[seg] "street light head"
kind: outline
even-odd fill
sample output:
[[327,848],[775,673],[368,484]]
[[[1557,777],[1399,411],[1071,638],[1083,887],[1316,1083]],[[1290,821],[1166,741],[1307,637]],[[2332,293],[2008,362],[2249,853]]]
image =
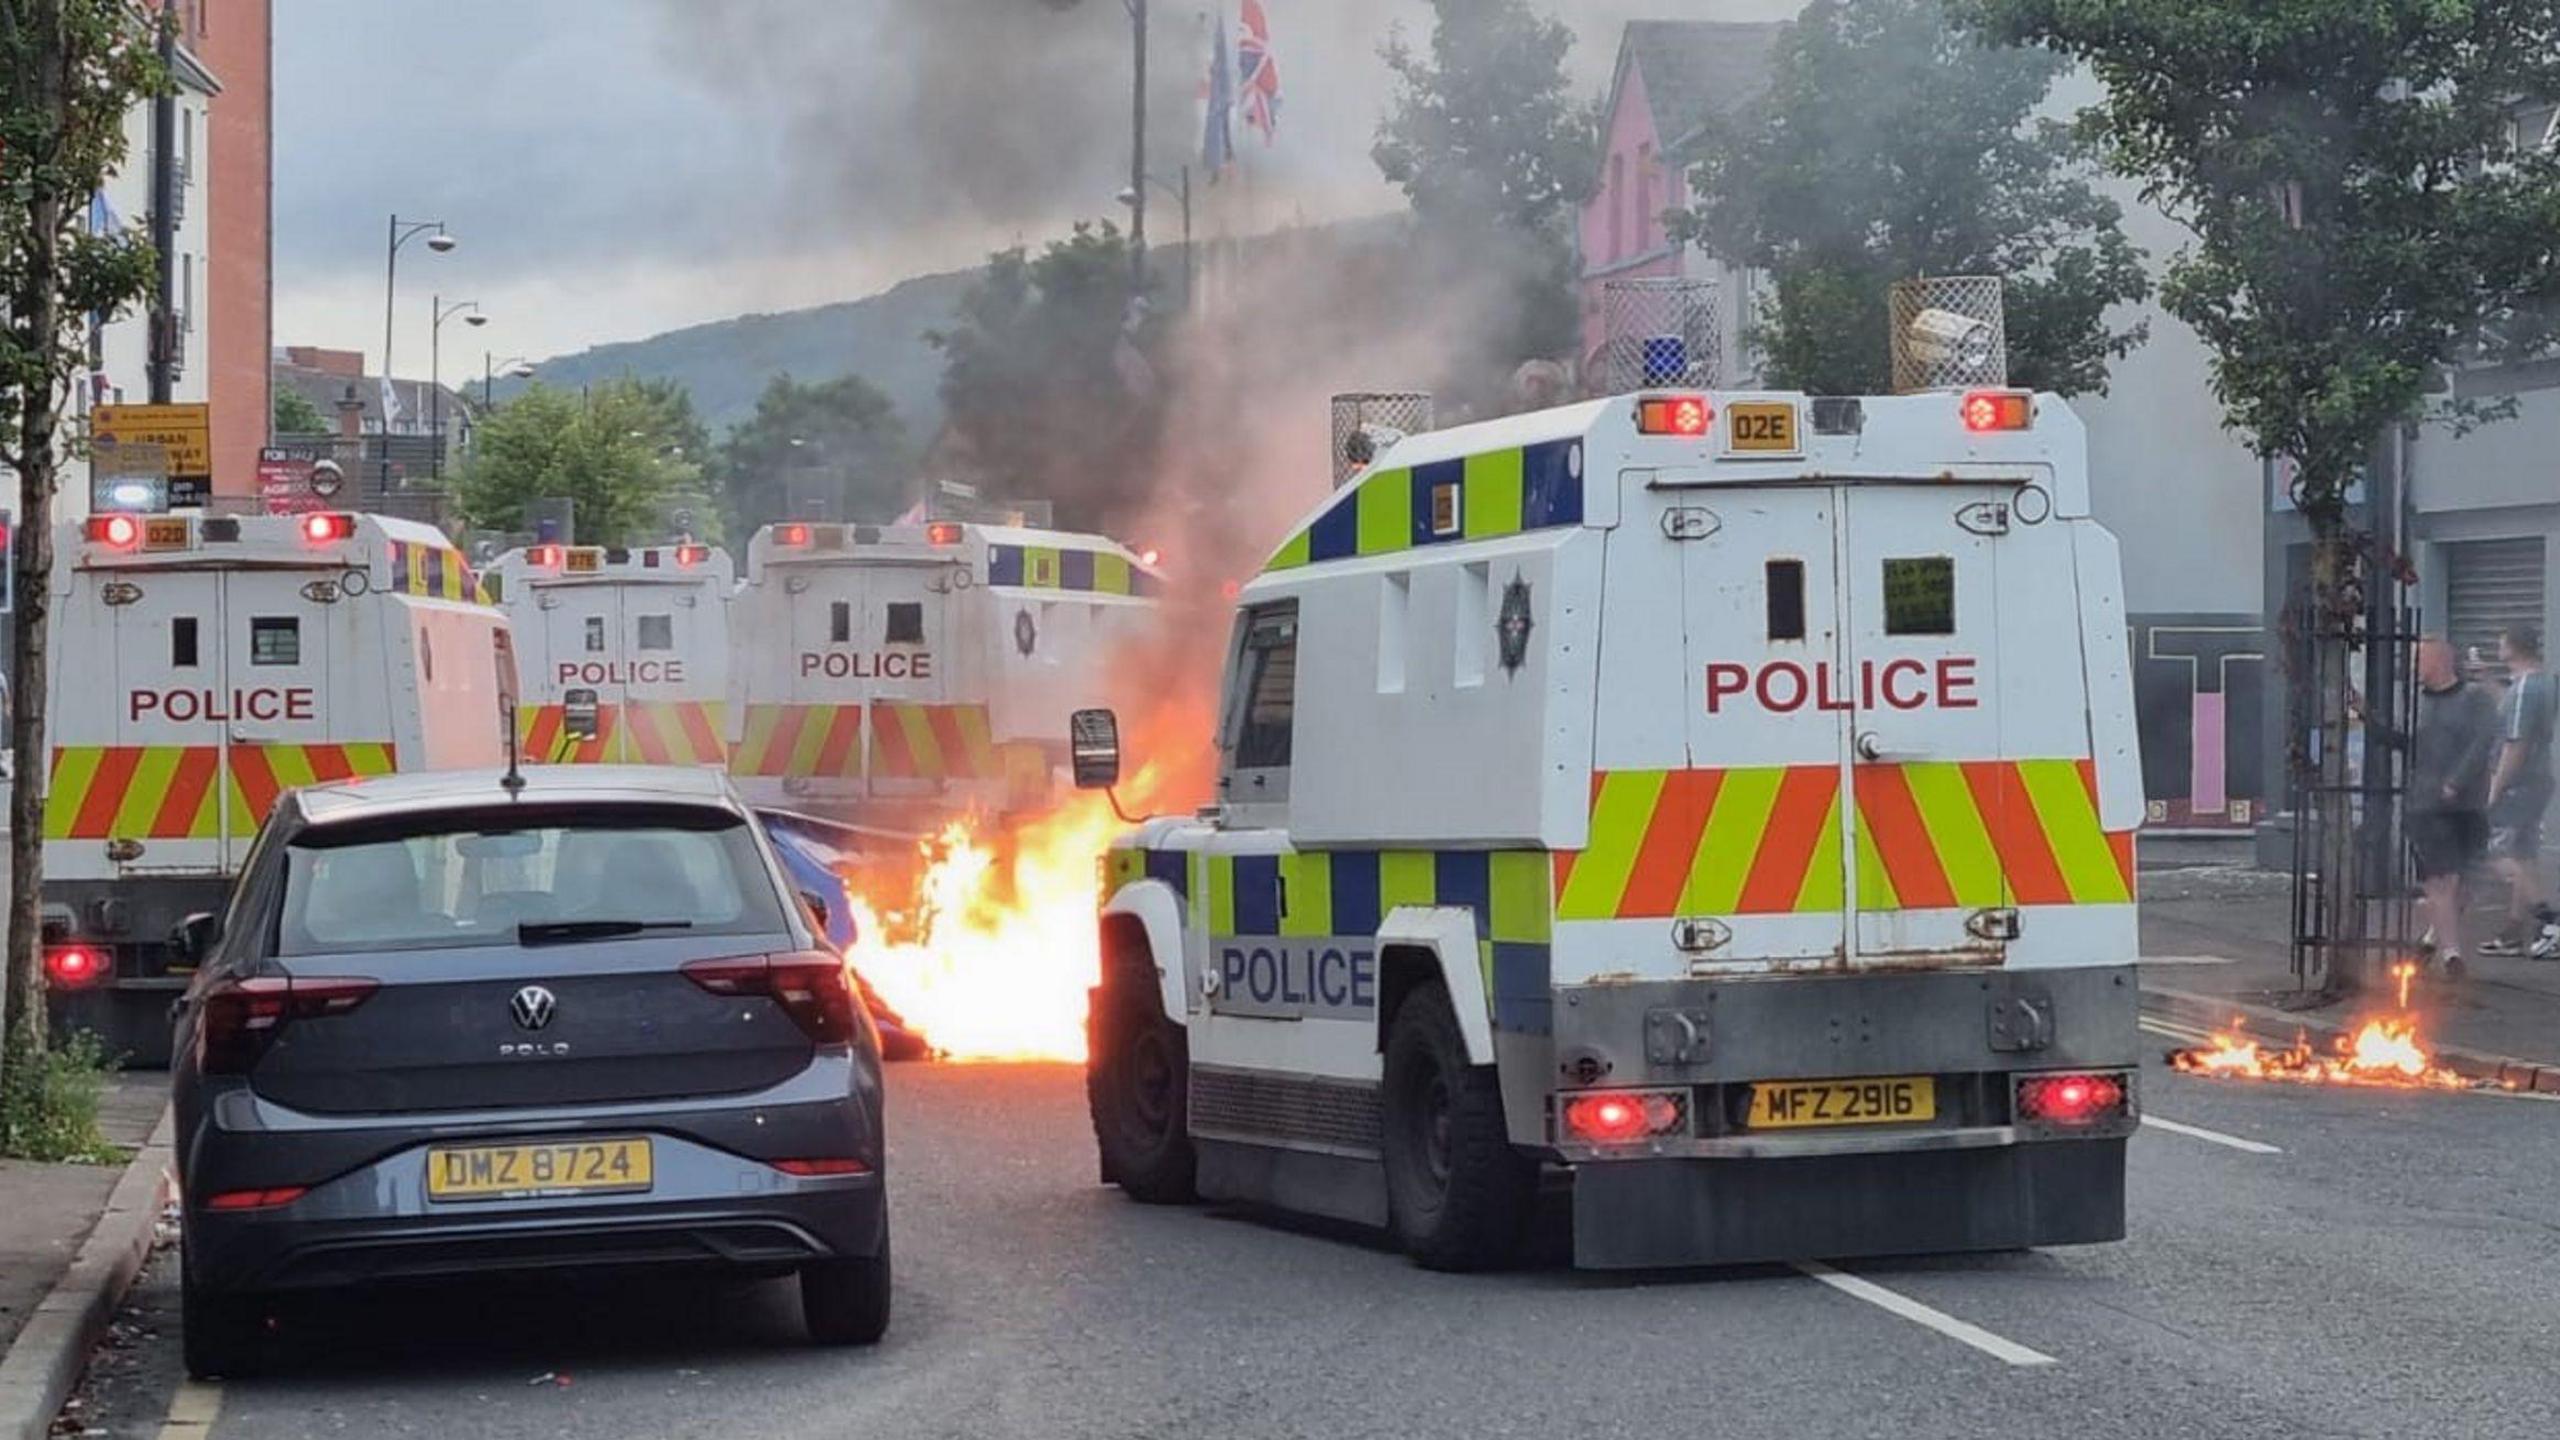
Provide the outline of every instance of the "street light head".
[[482,326],[488,323],[488,317],[484,314],[475,311],[464,315],[466,323],[475,327]]
[[1140,197],[1135,189],[1128,187],[1124,187],[1117,192],[1116,200],[1124,207],[1134,208],[1138,205]]
[[528,379],[534,376],[536,372],[536,367],[529,363],[520,362],[512,366],[508,367],[504,373],[511,378],[522,379]]
[[425,243],[432,250],[438,253],[449,253],[457,247],[458,239],[446,231],[440,230],[427,237]]

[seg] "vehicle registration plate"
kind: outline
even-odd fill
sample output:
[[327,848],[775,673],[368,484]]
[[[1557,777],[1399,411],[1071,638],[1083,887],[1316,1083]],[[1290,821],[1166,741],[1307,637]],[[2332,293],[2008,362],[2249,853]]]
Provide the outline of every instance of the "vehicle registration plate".
[[192,528],[189,520],[183,517],[148,518],[144,522],[144,548],[149,551],[185,550],[192,545]]
[[427,1190],[430,1200],[449,1201],[537,1198],[561,1195],[648,1191],[653,1185],[652,1142],[640,1136],[600,1139],[430,1148],[427,1155]]
[[601,573],[604,552],[594,547],[582,547],[569,550],[565,558],[565,572],[570,573]]
[[1754,1084],[1747,1124],[1754,1129],[1901,1123],[1933,1120],[1936,1116],[1934,1079],[1929,1077],[1889,1077],[1828,1081]]
[[1797,408],[1793,403],[1770,401],[1737,401],[1728,405],[1726,413],[1730,452],[1765,455],[1792,455],[1800,452]]

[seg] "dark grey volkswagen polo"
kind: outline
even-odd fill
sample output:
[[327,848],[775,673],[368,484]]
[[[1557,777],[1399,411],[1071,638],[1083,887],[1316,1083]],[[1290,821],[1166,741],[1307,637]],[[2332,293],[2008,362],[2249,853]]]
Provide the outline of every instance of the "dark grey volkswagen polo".
[[303,789],[280,801],[257,840],[224,915],[191,919],[180,942],[199,968],[178,1009],[173,1067],[182,1188],[184,1358],[195,1374],[237,1374],[258,1364],[274,1296],[392,1279],[572,1267],[707,1265],[798,1277],[807,1329],[824,1343],[869,1343],[886,1329],[891,1295],[878,1036],[842,960],[818,939],[756,821],[719,773],[678,767],[549,766],[527,771],[512,788],[498,772],[417,773]]

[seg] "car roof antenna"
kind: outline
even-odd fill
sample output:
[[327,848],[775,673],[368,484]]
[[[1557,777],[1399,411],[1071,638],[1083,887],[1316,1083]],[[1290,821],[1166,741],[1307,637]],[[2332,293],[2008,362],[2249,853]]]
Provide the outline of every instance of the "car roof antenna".
[[519,796],[526,786],[526,781],[520,770],[520,751],[516,701],[510,697],[505,708],[505,736],[507,748],[507,769],[500,782],[502,787],[511,797]]

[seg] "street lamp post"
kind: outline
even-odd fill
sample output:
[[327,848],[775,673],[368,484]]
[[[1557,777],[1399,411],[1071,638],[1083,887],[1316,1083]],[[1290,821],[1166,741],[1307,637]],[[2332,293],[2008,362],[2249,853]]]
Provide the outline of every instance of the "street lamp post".
[[502,370],[514,379],[530,378],[535,372],[535,368],[526,357],[516,357],[500,366],[492,366],[493,351],[484,350],[484,375],[483,408],[485,413],[494,409],[493,394],[494,373]]
[[[1195,259],[1193,252],[1191,167],[1186,164],[1179,169],[1177,182],[1152,173],[1142,172],[1142,180],[1161,189],[1179,202],[1183,251],[1183,307],[1188,310],[1192,301]],[[1124,189],[1117,198],[1135,212],[1143,208],[1144,198],[1142,190]],[[1142,287],[1145,279],[1141,271],[1140,282]]]
[[1132,20],[1134,56],[1132,106],[1132,139],[1130,191],[1133,195],[1130,236],[1133,294],[1144,295],[1146,276],[1146,145],[1149,0],[1122,0]]
[[430,383],[431,429],[434,445],[431,461],[431,477],[440,484],[445,445],[440,376],[440,336],[442,325],[457,314],[475,328],[487,324],[487,318],[476,301],[457,301],[448,307],[439,296],[431,296],[431,379]]
[[[420,234],[427,234],[427,248],[436,253],[450,253],[459,243],[440,220],[404,222],[395,212],[390,216],[386,257],[386,315],[381,377],[387,389],[392,379],[397,256],[401,247]],[[391,459],[390,450],[391,418],[387,405],[384,409],[380,474],[382,490],[387,493],[390,487]]]

